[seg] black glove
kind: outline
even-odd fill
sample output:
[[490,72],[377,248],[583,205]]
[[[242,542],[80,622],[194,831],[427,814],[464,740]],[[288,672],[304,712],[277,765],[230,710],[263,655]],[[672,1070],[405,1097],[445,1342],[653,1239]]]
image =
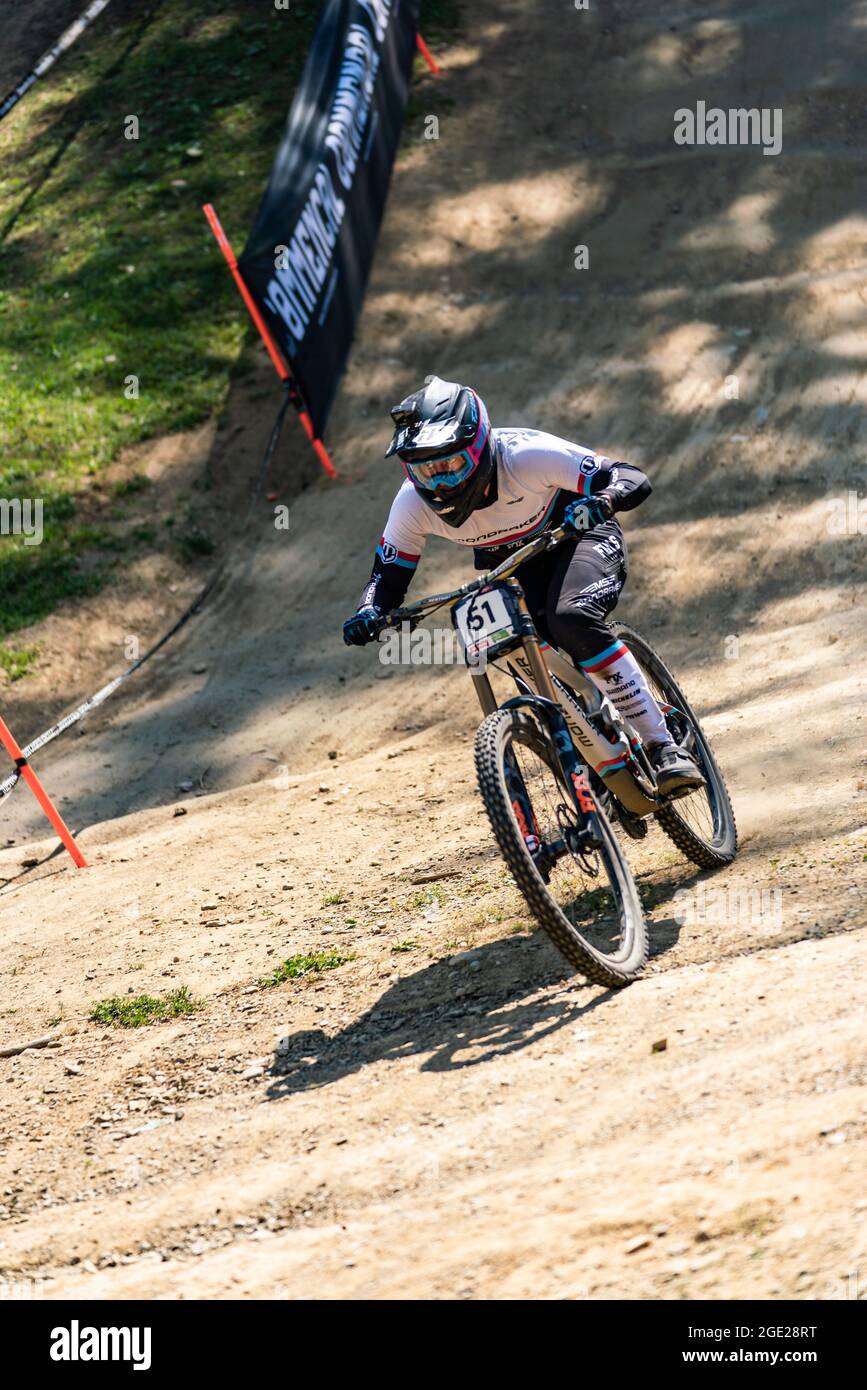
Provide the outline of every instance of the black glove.
[[586,501],[576,501],[569,504],[564,512],[564,523],[575,531],[580,533],[590,530],[612,517],[614,510],[611,499],[604,492]]
[[382,616],[378,609],[371,605],[365,605],[343,623],[343,639],[345,644],[363,646],[375,640],[378,634],[378,623]]

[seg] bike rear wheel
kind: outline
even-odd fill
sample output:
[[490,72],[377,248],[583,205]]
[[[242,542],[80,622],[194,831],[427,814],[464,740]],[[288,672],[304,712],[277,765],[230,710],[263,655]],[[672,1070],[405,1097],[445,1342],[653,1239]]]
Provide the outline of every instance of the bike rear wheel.
[[[535,718],[520,710],[496,710],[485,719],[476,733],[475,756],[479,787],[498,846],[533,915],[569,963],[596,984],[619,987],[632,983],[647,960],[647,933],[639,895],[630,870],[605,814],[598,812],[603,844],[586,854],[567,849],[564,833],[579,821],[549,734]],[[509,781],[517,765],[543,851],[531,854],[519,818],[523,813],[510,796]]]
[[708,741],[695,714],[673,675],[648,641],[626,624],[616,622],[611,624],[614,631],[626,644],[644,673],[652,693],[663,708],[670,731],[677,741],[687,747],[698,762],[706,781],[706,787],[678,800],[665,804],[655,816],[665,833],[689,860],[703,868],[716,868],[732,862],[737,850],[737,831],[732,805],[724,779]]

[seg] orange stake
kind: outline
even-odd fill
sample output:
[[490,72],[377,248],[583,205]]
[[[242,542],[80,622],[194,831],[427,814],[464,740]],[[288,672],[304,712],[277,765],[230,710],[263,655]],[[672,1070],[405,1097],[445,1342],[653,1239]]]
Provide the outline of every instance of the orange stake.
[[87,862],[60,814],[56,809],[33,769],[25,758],[21,749],[2,717],[0,717],[0,739],[31,789],[37,801],[78,868],[88,867]]
[[[243,300],[264,343],[279,377],[285,383],[290,380],[290,372],[279,348],[268,328],[243,278],[235,255],[213,206],[206,203],[203,210],[219,247],[227,262]],[[302,425],[325,472],[334,479],[337,474],[323,441],[315,436],[312,420],[308,412],[299,405],[298,412]]]
[[431,54],[430,50],[421,34],[417,32],[417,47],[428,67],[433,75],[437,76],[441,75],[441,70]]

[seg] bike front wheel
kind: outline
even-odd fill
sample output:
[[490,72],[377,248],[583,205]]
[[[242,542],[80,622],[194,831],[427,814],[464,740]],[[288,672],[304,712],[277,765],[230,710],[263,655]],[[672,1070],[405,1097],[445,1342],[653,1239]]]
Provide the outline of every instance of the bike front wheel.
[[[617,839],[603,811],[597,811],[602,834],[602,845],[584,853],[569,848],[569,831],[579,820],[548,731],[533,717],[520,710],[496,710],[485,719],[476,733],[475,759],[480,791],[499,849],[533,915],[569,963],[594,983],[617,988],[633,982],[646,962],[648,948],[646,926],[636,885]],[[526,796],[515,798],[515,786],[522,786]]]

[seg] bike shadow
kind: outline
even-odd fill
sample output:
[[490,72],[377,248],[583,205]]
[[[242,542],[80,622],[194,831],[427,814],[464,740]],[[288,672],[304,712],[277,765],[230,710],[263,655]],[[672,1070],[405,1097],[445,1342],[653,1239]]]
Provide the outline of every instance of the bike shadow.
[[475,1066],[535,1044],[588,1015],[620,991],[602,990],[571,972],[541,932],[531,938],[506,938],[477,948],[460,959],[441,960],[392,984],[369,1010],[333,1036],[319,1030],[301,1030],[281,1040],[280,1051],[271,1068],[266,1099],[273,1100],[333,1083],[371,1064],[422,1055],[421,1072],[443,1072]]

